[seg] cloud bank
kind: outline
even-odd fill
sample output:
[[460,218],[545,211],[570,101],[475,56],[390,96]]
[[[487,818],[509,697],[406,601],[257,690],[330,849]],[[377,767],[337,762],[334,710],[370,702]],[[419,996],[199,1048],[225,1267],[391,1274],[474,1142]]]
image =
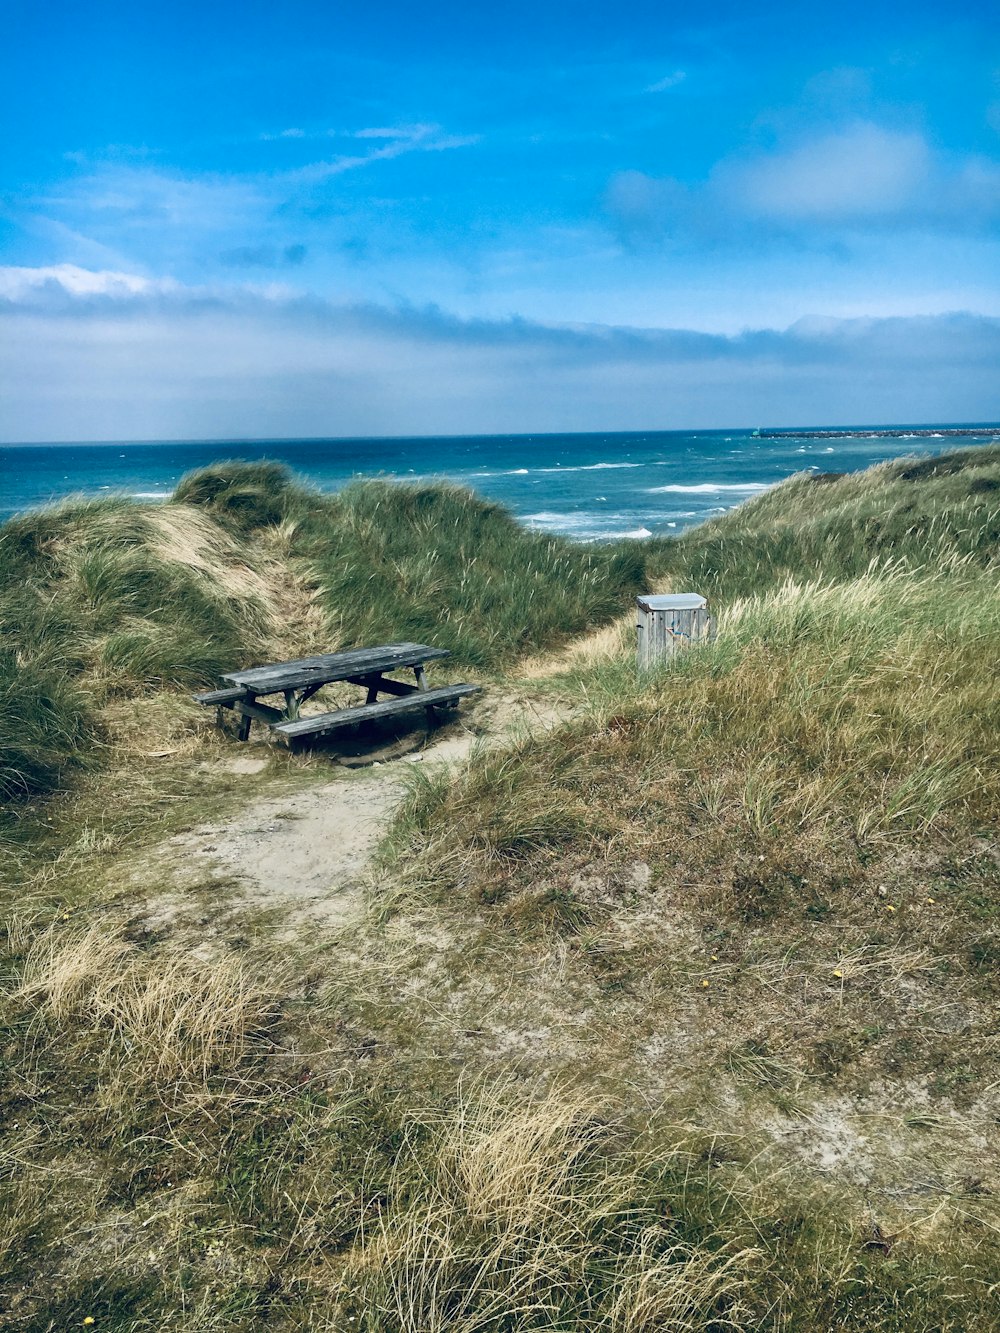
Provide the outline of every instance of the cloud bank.
[[116,272],[59,267],[0,270],[0,439],[11,441],[416,434],[975,420],[1000,418],[1000,320],[964,313],[922,318],[804,319],[783,330],[759,330],[728,336],[677,329],[646,330],[603,325],[557,326],[522,320],[461,320],[437,309],[344,304],[296,295],[283,287],[193,287]]

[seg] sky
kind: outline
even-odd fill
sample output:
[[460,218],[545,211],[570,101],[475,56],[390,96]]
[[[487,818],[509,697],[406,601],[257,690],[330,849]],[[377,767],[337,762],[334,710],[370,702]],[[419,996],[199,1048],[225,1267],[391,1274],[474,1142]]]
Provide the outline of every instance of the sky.
[[998,420],[1000,416],[1000,19],[993,3],[755,3],[438,3],[224,0],[119,4],[1,1],[0,112],[0,440],[227,438]]

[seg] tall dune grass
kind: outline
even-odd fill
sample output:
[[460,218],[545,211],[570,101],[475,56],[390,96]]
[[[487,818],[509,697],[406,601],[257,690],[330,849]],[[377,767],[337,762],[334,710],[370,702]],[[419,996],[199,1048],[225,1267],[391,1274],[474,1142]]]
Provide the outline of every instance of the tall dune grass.
[[[174,498],[179,512],[203,514],[198,558],[174,557],[147,508],[123,499],[67,503],[12,520],[0,528],[0,690],[11,706],[0,713],[0,794],[8,798],[52,789],[94,750],[100,700],[114,694],[211,684],[224,667],[261,659],[278,626],[306,620],[288,598],[310,596],[323,613],[331,647],[412,638],[450,648],[458,662],[488,670],[504,669],[523,654],[553,648],[572,636],[612,620],[653,577],[709,594],[716,606],[761,593],[784,582],[858,578],[874,559],[928,572],[957,559],[992,569],[1000,530],[1000,450],[984,448],[887,465],[850,478],[796,478],[679,540],[586,546],[525,531],[505,511],[454,487],[358,483],[329,498],[303,489],[280,464],[229,462],[184,477]],[[271,568],[272,581],[227,576],[238,555]],[[272,573],[279,560],[289,569],[284,590]]]
[[277,524],[308,506],[310,496],[293,479],[288,469],[281,464],[269,461],[253,462],[231,460],[216,463],[185,475],[178,484],[173,497],[175,503],[203,507],[214,517],[242,532]]
[[177,502],[204,507],[213,517],[249,535],[268,524],[280,526],[287,555],[304,569],[327,615],[332,635],[345,646],[411,639],[449,648],[458,661],[487,669],[505,666],[525,652],[537,650],[612,618],[625,598],[641,590],[645,577],[645,553],[637,543],[593,547],[526,531],[506,510],[456,486],[359,481],[326,498],[293,485],[288,473],[275,464],[222,463],[190,475],[181,482],[174,497]]
[[[642,679],[635,674],[631,621],[548,663],[538,686],[563,692],[578,714],[568,725],[478,754],[466,771],[424,777],[396,831],[391,913],[419,887],[421,943],[407,972],[394,942],[411,927],[316,953],[298,974],[244,922],[191,892],[189,928],[142,915],[132,862],[108,862],[102,840],[74,850],[78,887],[100,870],[118,903],[11,925],[1,961],[0,1280],[8,1323],[29,1330],[82,1326],[212,1333],[257,1327],[376,1333],[649,1333],[662,1329],[955,1333],[994,1326],[1000,1228],[975,1150],[942,1165],[922,1150],[932,1122],[990,1154],[996,973],[997,653],[1000,643],[989,451],[827,482],[796,480],[703,530],[650,548],[665,580],[713,593],[719,640]],[[334,637],[430,637],[501,671],[524,649],[544,649],[630,605],[644,548],[597,551],[530,535],[462,492],[365,486],[325,501],[232,466],[189,483],[171,525],[117,502],[45,512],[2,530],[5,677],[22,730],[1,732],[12,790],[47,790],[91,750],[104,699],[192,681],[223,655],[269,641],[263,554],[321,588]],[[812,1094],[835,1118],[859,1088],[867,1089],[866,1134],[894,1151],[904,1133],[921,1169],[878,1189],[834,1168],[796,1165],[782,1138],[810,1128]],[[548,1039],[499,1078],[494,1039],[555,1014]],[[17,690],[34,679],[53,712],[39,724]],[[687,1079],[693,1099],[656,1110]]]
[[90,699],[64,667],[4,648],[0,650],[0,801],[27,797],[56,787],[70,769],[85,762],[90,751]]
[[341,491],[324,514],[313,518],[304,535],[304,548],[328,614],[348,643],[410,638],[450,648],[458,661],[483,668],[503,669],[521,656],[613,618],[623,600],[642,589],[646,557],[639,546],[590,547],[526,531],[501,507],[481,501],[470,492],[447,486],[404,486],[365,481]]
[[109,697],[166,687],[187,688],[212,684],[220,670],[257,652],[263,637],[263,609],[256,597],[231,595],[208,573],[165,558],[154,549],[157,535],[142,508],[122,499],[91,502],[71,502],[9,521],[0,530],[0,692],[7,706],[0,710],[0,796],[11,798],[51,790],[92,753],[100,730],[99,705]]
[[994,569],[1000,553],[1000,446],[984,446],[926,459],[899,460],[846,476],[800,475],[670,542],[649,542],[651,569],[658,575],[697,590],[717,602],[758,594],[785,580],[838,580],[862,576],[874,561],[902,564],[911,569],[931,572],[956,558]]
[[[574,663],[564,685],[590,705],[586,716],[571,726],[485,758],[446,792],[435,790],[411,814],[453,868],[464,854],[482,868],[530,856],[534,851],[594,839],[643,845],[651,830],[664,846],[686,837],[687,813],[675,803],[678,780],[714,793],[714,808],[725,810],[729,834],[788,841],[810,832],[838,841],[958,835],[992,827],[1000,813],[1000,771],[997,764],[1000,706],[995,664],[1000,656],[1000,606],[994,576],[960,560],[933,574],[916,575],[899,566],[877,569],[845,582],[786,583],[769,592],[734,602],[722,611],[716,644],[683,655],[658,675],[638,677],[630,642],[617,659]],[[663,805],[649,796],[662,783]]]

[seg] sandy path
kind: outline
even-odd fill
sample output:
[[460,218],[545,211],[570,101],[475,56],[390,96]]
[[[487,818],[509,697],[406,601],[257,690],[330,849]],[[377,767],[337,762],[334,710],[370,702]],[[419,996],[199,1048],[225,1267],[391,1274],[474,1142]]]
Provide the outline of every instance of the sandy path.
[[[362,882],[370,860],[406,790],[405,769],[415,762],[432,766],[465,762],[479,737],[459,725],[439,733],[431,744],[393,760],[353,771],[342,769],[328,782],[275,796],[260,795],[224,822],[207,823],[171,838],[167,847],[181,856],[187,878],[225,877],[234,881],[232,906],[282,907],[292,924],[310,922],[329,927],[345,926],[362,915]],[[560,720],[560,710],[532,699],[494,696],[489,707],[477,713],[493,738],[514,727],[546,729]],[[226,763],[230,771],[244,774],[249,786],[266,767],[267,759],[236,754]]]
[[202,860],[207,872],[232,876],[238,882],[240,895],[248,905],[285,906],[291,915],[320,920],[327,925],[347,924],[360,910],[360,881],[370,858],[406,788],[399,777],[365,770],[362,774],[340,776],[332,782],[275,797],[263,797],[224,825],[204,825],[171,839],[172,846],[182,849],[186,862]]

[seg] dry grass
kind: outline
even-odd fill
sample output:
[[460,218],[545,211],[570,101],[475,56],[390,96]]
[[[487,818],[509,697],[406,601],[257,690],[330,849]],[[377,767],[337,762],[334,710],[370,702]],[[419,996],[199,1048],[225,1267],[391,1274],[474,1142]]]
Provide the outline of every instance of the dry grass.
[[268,601],[271,590],[268,583],[261,573],[247,562],[247,544],[238,542],[233,536],[197,508],[173,503],[149,512],[147,518],[151,531],[150,549],[156,557],[166,563],[179,564],[198,571],[231,595]]
[[266,982],[239,957],[200,959],[177,952],[152,956],[129,941],[106,920],[70,937],[58,925],[44,932],[28,949],[18,986],[13,993],[14,1003],[33,1007],[41,1026],[74,1024],[84,1031],[100,1031],[106,1057],[127,1075],[181,1082],[206,1080],[213,1070],[239,1065],[256,1036],[265,1031],[283,988],[280,974],[273,971]]
[[[645,1177],[655,1162],[615,1146],[616,1126],[594,1099],[553,1091],[526,1105],[513,1086],[485,1085],[461,1094],[456,1107],[409,1131],[389,1183],[389,1200],[351,1258],[343,1276],[343,1311],[362,1312],[366,1329],[417,1333],[551,1327],[611,1330],[699,1329],[724,1310],[728,1321],[739,1323],[740,1293],[758,1253],[751,1248],[687,1244],[644,1197]],[[411,1194],[414,1161],[431,1164],[418,1196]],[[669,1170],[682,1176],[688,1155],[678,1146],[670,1153]],[[663,1172],[669,1163],[657,1157],[656,1170]]]
[[588,672],[620,660],[631,646],[635,620],[634,614],[630,613],[599,629],[573,640],[561,650],[529,659],[520,665],[517,672],[517,678],[530,681],[550,679],[572,671]]
[[166,563],[177,563],[202,573],[230,596],[259,603],[267,618],[266,638],[260,649],[262,656],[272,660],[324,651],[335,651],[339,644],[333,625],[320,606],[317,590],[300,568],[294,553],[296,525],[293,519],[257,532],[250,538],[237,536],[196,506],[174,503],[151,512],[148,519],[159,536],[151,545],[155,555]]
[[[236,470],[198,483],[218,531],[181,504],[163,532],[107,509],[79,514],[18,529],[48,608],[87,608],[64,632],[118,740],[74,794],[21,810],[10,828],[0,875],[11,904],[1,1021],[0,1269],[9,1326],[33,1333],[96,1321],[122,1333],[167,1326],[192,1333],[253,1328],[483,1333],[754,1329],[950,1333],[993,1328],[1000,1253],[996,1003],[1000,967],[996,661],[1000,630],[988,537],[992,475],[984,465],[925,481],[889,473],[820,486],[799,480],[660,553],[668,583],[714,593],[720,640],[655,678],[635,679],[630,616],[527,668],[531,687],[575,714],[569,724],[477,753],[464,772],[420,774],[373,893],[373,917],[357,933],[273,941],[274,921],[240,914],[221,885],[187,885],[184,914],[149,914],[146,899],[169,879],[156,839],[238,797],[206,719],[155,686],[181,645],[157,615],[174,577],[193,581],[192,607],[244,609],[262,652],[285,622],[307,643],[314,607],[297,563],[308,546],[321,564],[338,556],[291,494]],[[401,546],[379,533],[382,490],[347,498],[352,564],[328,579],[334,620],[372,551],[394,596],[430,595],[472,655],[470,606],[504,586],[491,569],[446,600],[454,552],[427,556],[429,534],[443,511],[471,544],[482,515],[462,496],[408,499]],[[568,625],[632,577],[597,563],[585,598],[558,607]],[[539,588],[576,567],[565,551],[534,546]],[[306,781],[310,775],[279,756],[265,780]],[[508,646],[528,623],[512,602],[500,636]],[[559,641],[542,615],[517,646]],[[509,526],[497,522],[496,561],[507,560]],[[374,626],[360,600],[342,623]]]
[[[651,679],[637,679],[628,635],[609,635],[542,667],[546,687],[589,702],[589,714],[548,735],[479,756],[468,773],[416,791],[397,831],[396,877],[454,922],[464,972],[463,1009],[451,994],[451,1018],[494,1048],[508,1030],[549,1034],[520,1048],[526,1069],[548,1069],[557,1058],[584,1083],[627,1088],[708,1131],[727,1130],[737,1144],[753,1124],[769,1161],[801,1172],[739,1196],[752,1219],[789,1208],[822,1232],[786,1257],[795,1274],[761,1326],[892,1328],[981,1326],[984,1273],[996,1258],[999,1166],[987,1127],[997,1113],[998,1051],[990,1036],[995,999],[998,778],[996,736],[1000,722],[992,665],[1000,648],[1000,612],[994,575],[955,557],[930,574],[883,562],[846,581],[785,582],[721,609],[718,641]],[[865,1197],[881,1231],[906,1239],[912,1301],[867,1286],[845,1234],[867,1227]],[[941,1292],[974,1269],[965,1314],[945,1316]],[[507,1006],[476,996],[487,970]],[[827,1181],[843,1191],[841,1216],[831,1213]]]

